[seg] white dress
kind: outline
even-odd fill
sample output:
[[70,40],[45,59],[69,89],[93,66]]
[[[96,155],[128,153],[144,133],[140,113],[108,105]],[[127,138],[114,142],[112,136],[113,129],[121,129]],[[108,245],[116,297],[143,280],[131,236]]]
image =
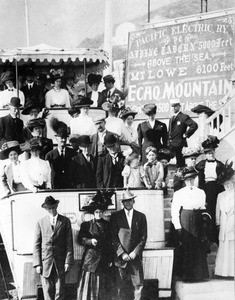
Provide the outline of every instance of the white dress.
[[119,137],[123,136],[123,131],[124,125],[123,120],[117,117],[110,117],[110,116],[105,119],[106,123],[105,127],[106,129],[107,130],[118,135]]
[[216,225],[220,225],[219,240],[219,246],[216,259],[215,268],[215,274],[221,276],[234,276],[234,243],[235,236],[234,219],[234,208],[235,194],[234,190],[225,191],[219,194],[217,199],[216,212]]
[[90,136],[96,133],[96,128],[92,119],[92,118],[87,115],[84,116],[80,114],[78,117],[74,118],[70,121],[70,125],[71,135],[75,134],[82,135],[88,135]]
[[17,89],[15,88],[14,87],[12,91],[11,91],[7,89],[3,91],[0,92],[0,108],[5,108],[8,104],[9,106],[10,101],[12,97],[19,97],[20,99],[20,103],[23,107],[25,102],[25,97],[23,92],[19,90],[19,96],[17,96]]
[[123,131],[124,139],[130,143],[134,143],[138,145],[138,136],[137,129],[134,125],[130,126],[126,125],[123,127]]
[[46,93],[45,98],[45,106],[48,108],[59,107],[63,107],[67,108],[70,107],[70,100],[68,91],[64,89],[60,89],[59,91],[54,90],[56,89],[52,89]]

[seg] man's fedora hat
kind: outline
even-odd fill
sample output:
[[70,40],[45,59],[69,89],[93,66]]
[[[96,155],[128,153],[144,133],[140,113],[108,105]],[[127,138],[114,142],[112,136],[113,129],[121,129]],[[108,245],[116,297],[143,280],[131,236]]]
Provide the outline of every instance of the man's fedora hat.
[[35,118],[37,119],[32,119],[28,121],[27,126],[27,127],[30,131],[34,131],[32,130],[36,127],[41,127],[42,129],[44,128],[46,124],[45,119],[41,118]]
[[18,108],[22,106],[20,102],[20,98],[16,97],[12,97],[9,104],[10,105],[14,107],[18,107]]
[[52,196],[47,196],[44,201],[44,202],[41,206],[41,207],[47,209],[45,208],[50,208],[55,206],[58,205],[59,201],[60,202],[59,200],[55,200]]
[[98,124],[104,122],[105,121],[105,117],[97,116],[93,118],[93,120],[94,124]]
[[90,85],[91,87],[91,85],[97,83],[95,84],[100,84],[102,77],[102,76],[98,74],[94,74],[93,73],[89,74],[87,78],[89,86]]
[[69,137],[69,142],[71,143],[75,143],[79,141],[79,137],[81,137],[77,134],[74,134]]
[[121,118],[125,120],[128,116],[133,116],[133,119],[137,113],[137,112],[132,111],[130,108],[125,109],[121,114],[120,117]]
[[79,146],[83,147],[87,147],[90,146],[91,143],[90,138],[88,135],[83,135],[78,137],[78,142]]
[[2,146],[0,152],[0,159],[3,160],[8,158],[10,152],[12,151],[16,151],[18,154],[18,155],[22,153],[20,146],[18,141],[8,141],[10,142],[5,142]]
[[122,201],[127,201],[135,198],[138,196],[136,196],[132,193],[131,192],[129,189],[126,189],[122,195],[122,196],[120,200],[120,201],[124,202]]
[[113,82],[114,83],[115,82],[115,78],[111,75],[107,75],[103,77],[103,81],[106,82]]
[[149,116],[149,115],[156,114],[157,108],[158,107],[154,104],[150,104],[152,103],[148,104],[145,104],[142,109],[142,110],[145,114]]
[[104,138],[104,145],[107,147],[111,147],[115,145],[118,141],[118,138],[114,135],[116,134],[111,133],[107,133]]

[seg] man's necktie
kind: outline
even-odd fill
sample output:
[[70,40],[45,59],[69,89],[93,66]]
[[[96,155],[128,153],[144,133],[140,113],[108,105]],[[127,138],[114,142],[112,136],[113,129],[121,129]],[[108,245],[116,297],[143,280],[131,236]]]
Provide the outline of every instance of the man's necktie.
[[55,226],[55,218],[53,216],[52,223],[52,229],[54,232]]
[[61,158],[64,158],[64,149],[62,149],[61,152]]
[[110,90],[109,89],[107,96],[107,98],[110,98],[111,94]]

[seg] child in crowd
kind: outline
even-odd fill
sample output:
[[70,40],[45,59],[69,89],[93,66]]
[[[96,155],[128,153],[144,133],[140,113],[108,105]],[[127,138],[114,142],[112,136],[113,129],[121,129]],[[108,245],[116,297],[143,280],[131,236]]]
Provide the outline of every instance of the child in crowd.
[[157,161],[157,151],[155,147],[149,146],[146,150],[146,154],[147,162],[143,165],[144,173],[143,179],[145,186],[149,189],[161,189],[163,180],[164,174],[163,166],[161,162]]
[[165,196],[168,192],[167,189],[169,187],[171,187],[170,182],[170,178],[168,170],[168,164],[171,158],[173,158],[173,156],[170,150],[165,148],[163,148],[158,151],[158,153],[157,158],[159,162],[161,162],[163,166],[164,174],[162,185],[163,191]]
[[143,187],[143,182],[141,178],[141,172],[142,168],[140,165],[140,161],[139,156],[137,153],[133,152],[128,156],[127,155],[125,162],[125,166],[122,172],[124,189],[125,188],[134,188]]

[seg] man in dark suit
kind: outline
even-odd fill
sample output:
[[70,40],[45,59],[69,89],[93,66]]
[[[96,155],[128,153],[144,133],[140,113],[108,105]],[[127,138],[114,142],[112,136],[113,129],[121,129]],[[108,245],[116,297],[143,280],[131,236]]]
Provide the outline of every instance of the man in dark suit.
[[12,97],[9,104],[9,114],[6,116],[0,118],[0,148],[5,142],[14,140],[20,142],[18,143],[22,143],[24,142],[23,133],[23,121],[18,117],[19,115],[19,110],[21,106],[19,97]]
[[59,200],[55,200],[52,196],[47,196],[41,208],[47,209],[48,215],[39,220],[36,225],[35,239],[34,243],[33,258],[33,265],[37,273],[41,275],[42,286],[45,300],[65,299],[65,273],[68,272],[70,267],[73,263],[73,242],[71,224],[70,220],[68,218],[57,213],[57,209]]
[[72,184],[70,179],[72,158],[77,154],[75,150],[70,148],[66,147],[66,143],[68,135],[68,132],[66,124],[62,122],[58,122],[63,124],[63,126],[59,127],[56,131],[56,139],[58,144],[57,148],[56,148],[52,150],[47,153],[45,159],[49,161],[51,168],[52,172],[51,176],[52,182],[52,188],[55,189],[62,189],[71,188]]
[[104,138],[104,144],[108,150],[107,154],[100,155],[98,158],[97,171],[96,173],[97,185],[98,188],[121,187],[123,187],[123,183],[122,172],[124,165],[125,158],[120,151],[119,143],[118,142],[118,138],[112,133],[108,133]]
[[85,135],[78,137],[78,140],[80,151],[77,155],[72,158],[71,171],[71,179],[73,186],[74,187],[79,189],[80,188],[94,188],[96,187],[95,166],[94,158],[93,157],[90,153],[90,148],[91,144],[90,137],[86,135]]
[[193,135],[193,133],[197,130],[198,126],[196,122],[191,119],[188,115],[181,112],[180,110],[181,104],[180,106],[180,101],[177,99],[172,99],[170,102],[174,113],[169,122],[169,147],[176,157],[177,167],[184,167],[185,165],[185,160],[182,154],[182,148],[187,146],[187,142],[186,139]]
[[[102,91],[102,103],[98,106],[100,106],[105,102],[114,102],[112,101],[117,98],[118,101],[117,102],[124,100],[125,96],[124,93],[116,88],[115,87],[114,85],[115,81],[114,77],[111,75],[107,75],[103,77],[104,84],[106,88],[106,89]],[[112,100],[110,99],[114,99]]]
[[32,69],[28,69],[26,72],[26,85],[21,88],[21,90],[24,94],[25,98],[25,106],[29,103],[27,102],[34,103],[32,104],[39,106],[37,107],[43,108],[44,96],[40,88],[41,87],[37,85],[35,81],[35,75]]
[[131,281],[134,288],[134,299],[137,300],[141,299],[141,294],[143,286],[143,278],[142,255],[147,239],[147,223],[145,215],[133,209],[134,201],[135,196],[128,190],[126,190],[121,199],[124,209],[116,212],[111,215],[111,224],[112,242],[115,258],[114,257],[115,262],[119,294],[120,299],[125,300],[133,299],[130,288],[127,283]]

